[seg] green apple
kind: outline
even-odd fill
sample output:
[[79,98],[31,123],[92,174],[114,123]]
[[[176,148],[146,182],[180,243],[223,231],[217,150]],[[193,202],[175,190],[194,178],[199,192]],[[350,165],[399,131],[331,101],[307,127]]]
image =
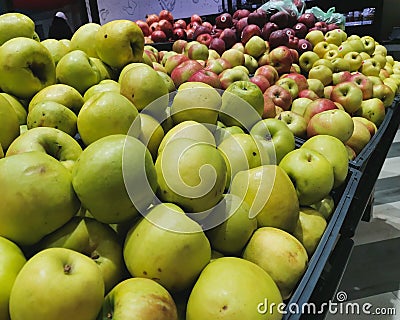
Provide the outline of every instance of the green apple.
[[39,151],[43,153],[46,153],[56,159],[69,170],[71,170],[75,162],[81,154],[82,149],[78,142],[72,137],[66,133],[58,129],[50,127],[37,127],[26,131],[26,132],[14,140],[7,150],[6,156],[11,156],[17,154],[34,151]]
[[277,80],[275,84],[280,86],[284,88],[289,91],[292,97],[292,99],[296,99],[297,98],[299,93],[299,89],[297,83],[293,79],[286,77],[285,77]]
[[353,50],[353,51],[360,52],[365,52],[365,49],[364,44],[360,37],[354,34],[350,36],[349,36],[346,41],[349,43]]
[[54,62],[49,50],[43,45],[35,40],[23,37],[18,37],[9,40],[0,47],[0,59],[2,62],[0,65],[0,88],[5,92],[13,95],[18,98],[29,99],[39,91],[45,87],[56,83],[56,75]]
[[71,38],[70,47],[71,50],[82,50],[90,57],[98,58],[94,39],[98,30],[100,29],[100,25],[96,23],[87,23],[80,26],[74,33]]
[[0,250],[2,254],[0,258],[0,281],[2,285],[0,289],[0,318],[6,320],[10,320],[9,309],[9,299],[11,290],[17,276],[19,272],[26,262],[26,259],[23,252],[21,250],[16,244],[9,240],[3,237],[0,237]]
[[[232,126],[226,127],[223,125],[219,126],[218,124],[213,133],[214,135],[215,141],[217,146],[221,144],[224,140],[230,137],[234,134],[240,133],[244,133],[243,129],[237,126]],[[223,124],[220,122],[219,122],[219,123]]]
[[287,174],[295,186],[300,205],[310,205],[319,201],[329,194],[333,187],[334,183],[334,171],[331,164],[324,155],[316,151],[305,148],[301,148],[289,152],[282,160],[279,165]]
[[323,58],[323,59],[332,60],[339,57],[339,53],[337,49],[330,49],[324,53]]
[[175,84],[174,83],[171,77],[166,73],[161,71],[157,71],[157,72],[161,77],[164,81],[167,87],[169,93],[170,93],[176,90]]
[[[309,206],[312,208],[316,210],[320,213],[322,214],[326,221],[328,221],[332,215],[335,209],[335,202],[332,196],[330,194],[322,199],[322,200],[311,205]],[[347,152],[348,152],[346,145],[345,147]]]
[[331,45],[328,42],[324,41],[320,41],[322,42],[318,42],[314,47],[313,45],[313,52],[314,52],[318,55],[320,59],[324,58],[328,58],[324,56],[328,51],[332,49]]
[[[187,304],[186,319],[191,320],[217,319],[224,320],[261,319],[277,320],[282,318],[282,314],[278,310],[278,306],[282,305],[282,297],[276,284],[269,274],[256,264],[244,259],[236,257],[223,257],[213,261],[204,268],[194,286],[190,294]],[[238,303],[239,296],[241,302]]]
[[375,43],[375,49],[373,53],[374,54],[380,53],[385,56],[387,56],[387,49],[384,45],[380,44],[379,45],[376,41]]
[[110,319],[110,316],[115,319],[133,320],[138,318],[143,319],[147,317],[157,318],[167,320],[178,320],[177,309],[175,302],[168,291],[162,286],[152,279],[142,278],[137,278],[127,279],[117,284],[112,291],[107,294],[104,301],[103,306],[97,319],[102,320]]
[[323,65],[327,66],[328,67],[332,70],[333,70],[333,65],[331,61],[327,59],[323,58],[324,59],[320,59],[315,62],[314,63],[312,67],[314,66]]
[[100,270],[104,280],[105,292],[109,292],[122,278],[124,270],[124,264],[122,254],[122,248],[116,233],[110,226],[97,221],[92,218],[75,216],[69,221],[57,230],[43,238],[35,247],[40,251],[49,248],[53,248],[57,247],[71,249],[87,256],[95,261]]
[[160,203],[150,209],[145,218],[142,219],[129,230],[124,244],[123,253],[126,266],[132,276],[137,277],[149,278],[158,282],[170,292],[179,292],[191,288],[196,280],[201,271],[209,262],[211,258],[211,249],[210,244],[200,225],[182,212],[180,208],[174,205]]
[[238,196],[248,204],[250,208],[249,215],[250,218],[256,217],[259,226],[269,226],[279,228],[291,232],[293,231],[297,222],[299,205],[295,189],[288,175],[279,166],[273,165],[266,165],[238,172],[233,179],[231,186],[230,193]]
[[120,84],[117,82],[113,80],[109,79],[101,80],[98,84],[94,85],[87,90],[86,91],[83,97],[84,102],[85,102],[94,95],[107,91],[111,91],[119,93],[120,91]]
[[[308,78],[307,81],[309,89],[314,92],[320,97],[324,97],[324,89],[325,85],[324,84],[320,79],[316,78]],[[332,74],[333,76],[333,73]]]
[[77,125],[80,136],[86,146],[94,142],[103,137],[116,134],[128,134],[134,137],[138,137],[140,133],[140,119],[138,116],[138,111],[132,103],[132,102],[118,92],[112,91],[105,91],[93,96],[85,102],[77,117]]
[[192,120],[188,120],[180,123],[165,133],[164,137],[160,143],[158,150],[158,153],[162,152],[162,151],[167,144],[172,141],[179,138],[186,138],[201,142],[207,143],[216,146],[215,139],[211,131],[203,124]]
[[331,135],[337,138],[343,142],[346,142],[351,136],[353,132],[354,128],[353,121],[351,117],[346,111],[338,109],[334,109],[332,110],[328,110],[318,113],[311,118],[308,124],[307,129],[307,135],[309,138],[316,135],[321,134],[326,134]]
[[289,233],[281,229],[270,227],[261,227],[256,230],[250,239],[243,252],[243,258],[256,264],[268,273],[277,285],[281,293],[283,299],[288,299],[306,270],[308,263],[308,256],[306,250],[299,240]]
[[80,205],[72,187],[70,172],[54,158],[42,152],[27,152],[11,156],[0,159],[0,173],[1,181],[0,190],[6,200],[0,203],[0,216],[2,223],[0,227],[0,235],[5,237],[21,245],[31,245],[37,243],[41,238],[59,228],[78,212]]
[[94,39],[94,43],[98,57],[105,63],[114,68],[121,69],[126,65],[133,62],[141,62],[144,49],[144,36],[139,26],[135,22],[128,20],[119,20],[117,19],[103,24],[95,34]]
[[[210,85],[200,82],[187,82],[180,85],[173,99],[170,110],[172,119],[175,125],[185,121],[190,121],[190,120],[202,123],[216,124],[218,118],[218,114],[222,103],[222,98],[218,91]],[[195,105],[192,101],[196,101]]]
[[30,100],[28,109],[29,113],[34,107],[38,103],[45,101],[53,101],[61,104],[67,107],[73,111],[77,116],[84,102],[82,96],[76,89],[71,86],[64,84],[55,84],[47,87],[41,90]]
[[258,58],[267,51],[267,48],[265,40],[259,36],[252,36],[246,43],[244,47],[245,53],[257,59]]
[[38,127],[52,127],[60,130],[65,132],[74,138],[77,132],[77,117],[73,111],[61,104],[53,101],[43,101],[43,102],[36,104],[32,111],[29,112],[27,118],[27,128],[30,129]]
[[186,212],[199,213],[210,209],[218,203],[221,199],[225,188],[227,177],[227,170],[225,161],[222,153],[211,144],[190,139],[184,138],[176,138],[166,144],[162,151],[158,155],[155,164],[157,175],[158,187],[158,195],[161,201],[166,202],[172,202],[182,207]]
[[307,105],[313,101],[314,100],[312,100],[308,98],[297,98],[293,100],[291,107],[291,111],[300,115],[303,116],[307,107]]
[[55,65],[57,65],[58,61],[66,54],[71,50],[64,44],[58,40],[54,39],[46,39],[42,41],[41,40],[41,44],[45,46],[51,54]]
[[14,109],[11,104],[4,96],[0,95],[0,143],[4,149],[5,152],[9,146],[19,135],[19,130],[20,132],[19,126],[20,126],[17,113]]
[[14,12],[10,12],[8,13],[4,13],[0,15],[0,46],[9,40],[18,37],[24,37],[33,39],[35,31],[35,24],[33,20],[25,14]]
[[89,57],[84,51],[80,50],[73,50],[68,53],[61,58],[56,67],[57,82],[68,85],[76,89],[80,94],[84,94],[87,89],[101,81],[101,77],[99,68],[97,66]]
[[383,80],[378,76],[367,76],[369,80],[370,79],[372,81],[373,85],[378,84],[383,84]]
[[345,54],[343,58],[349,62],[350,66],[349,71],[352,72],[359,70],[363,62],[363,60],[361,56],[358,52],[350,52],[346,54]]
[[141,127],[140,128],[139,139],[149,150],[154,160],[156,159],[158,151],[159,146],[161,142],[165,135],[164,131],[162,127],[158,121],[152,116],[145,113],[140,113],[139,115],[140,119],[140,123]]
[[112,68],[107,65],[101,60],[97,58],[89,57],[89,60],[98,68],[100,76],[100,81],[108,79],[116,78],[116,73]]
[[208,47],[204,44],[203,43],[195,42],[188,48],[187,55],[189,59],[194,60],[200,60],[204,61],[208,59],[209,53]]
[[284,111],[280,113],[276,118],[286,123],[288,127],[296,137],[304,138],[306,137],[307,123],[304,117],[295,112],[288,110],[289,111]]
[[[341,57],[338,57],[331,60],[333,67],[333,72],[335,73],[343,71],[349,71],[351,70],[350,61]],[[347,52],[346,56],[348,54]]]
[[395,96],[395,92],[387,85],[383,83],[384,84],[381,84],[373,85],[373,92],[372,96],[373,98],[377,98],[383,101],[385,107],[390,107],[393,103]]
[[361,39],[364,45],[364,50],[367,54],[371,55],[374,53],[375,49],[376,42],[375,41],[371,36],[362,36]]
[[248,81],[250,80],[249,75],[247,68],[246,67],[247,72],[242,69],[244,68],[230,68],[223,70],[219,75],[219,77],[221,84],[222,89],[227,89],[233,82],[240,81]]
[[363,60],[363,63],[360,69],[361,73],[362,73],[367,76],[379,76],[380,69],[381,69],[380,65],[377,60],[376,60],[372,58],[368,58],[370,59]]
[[[118,223],[130,220],[147,208],[154,198],[154,192],[157,186],[156,173],[150,153],[144,144],[134,137],[118,134],[104,137],[90,144],[81,154],[72,171],[72,183],[75,191],[84,206],[96,220],[106,223]],[[102,179],[98,180],[101,175]]]
[[4,97],[11,105],[16,113],[18,118],[19,124],[22,125],[26,124],[27,118],[27,112],[26,108],[22,103],[22,102],[15,97],[11,95],[6,93],[0,92],[0,96]]
[[250,208],[247,203],[237,196],[232,194],[226,194],[221,202],[216,206],[211,214],[206,220],[208,230],[205,232],[210,242],[213,249],[217,250],[223,254],[231,254],[236,255],[240,253],[247,243],[253,233],[257,228],[257,219],[248,217]]
[[361,116],[354,116],[352,117],[354,121],[359,121],[363,123],[366,126],[370,133],[371,138],[377,133],[378,129],[378,127],[371,121],[366,118],[365,118]]
[[383,121],[385,117],[386,112],[384,104],[381,99],[375,98],[370,98],[372,99],[363,100],[361,104],[361,108],[357,111],[357,115],[365,118],[373,122],[375,125],[379,127],[379,126]]
[[316,210],[311,208],[305,207],[300,208],[300,212],[298,224],[293,234],[302,244],[306,250],[309,257],[314,253],[326,229],[327,223],[323,215]]
[[352,82],[346,81],[347,82],[342,82],[334,86],[330,95],[330,99],[334,102],[340,103],[346,111],[350,114],[352,114],[358,110],[361,106],[363,99],[363,93],[359,86]]
[[370,131],[368,130],[367,126],[360,121],[356,120],[353,117],[354,129],[351,137],[344,143],[354,150],[357,155],[361,152],[368,143],[370,141],[371,137]]
[[[102,305],[104,292],[104,282],[100,270],[94,261],[82,254],[72,250],[63,248],[51,248],[39,252],[27,261],[16,278],[10,297],[10,311],[11,319],[57,319],[61,320],[74,318],[78,320],[95,319]],[[32,278],[32,274],[37,275]]]
[[164,106],[168,105],[168,89],[163,79],[154,69],[145,64],[139,64],[128,69],[122,77],[120,81],[121,88],[120,92],[134,104],[136,108],[140,111],[144,109],[153,103],[159,105]]
[[343,42],[343,38],[342,34],[343,30],[339,29],[336,29],[326,32],[325,37],[325,41],[329,43],[335,44],[337,46],[341,46],[339,45]]
[[308,73],[316,62],[319,60],[320,60],[320,58],[317,53],[316,53],[312,51],[306,51],[302,53],[299,58],[299,65],[301,69],[304,73]]
[[312,30],[307,33],[305,39],[309,41],[313,46],[313,48],[316,44],[325,40],[325,36],[323,32],[320,30]]
[[333,168],[334,180],[333,189],[341,185],[345,182],[348,172],[348,154],[346,149],[342,141],[335,137],[328,135],[317,135],[307,140],[301,147],[318,152],[324,156],[329,161]]
[[268,118],[269,119],[264,119],[256,123],[250,130],[250,134],[254,136],[261,136],[261,142],[266,153],[272,164],[278,164],[284,156],[295,148],[295,140],[293,132],[289,128],[286,123],[278,119]]
[[386,55],[385,57],[382,53],[378,52],[378,53],[372,55],[372,59],[376,60],[379,64],[381,68],[385,68],[384,67],[386,64],[387,60],[386,59]]
[[350,41],[346,40],[345,42],[344,40],[338,48],[339,54],[342,57],[344,57],[347,53],[355,51],[355,50],[350,43]]
[[221,58],[226,60],[230,63],[232,67],[245,65],[244,64],[245,59],[244,54],[244,53],[236,49],[231,48],[223,52],[223,53],[221,56]]
[[[244,55],[245,57],[244,68],[245,66],[249,73],[250,74],[254,74],[254,73],[258,68],[258,62],[254,57],[249,54],[245,53]],[[237,66],[233,68],[237,68],[242,66]]]
[[317,66],[313,66],[309,71],[308,75],[308,79],[317,79],[321,81],[323,85],[324,86],[325,86],[329,85],[332,81],[333,71],[328,67],[324,65],[319,65]]
[[237,126],[249,130],[254,124],[260,120],[263,113],[264,105],[264,98],[261,89],[255,84],[249,81],[236,81],[229,85],[222,95],[222,103],[219,116],[219,120],[227,126]]

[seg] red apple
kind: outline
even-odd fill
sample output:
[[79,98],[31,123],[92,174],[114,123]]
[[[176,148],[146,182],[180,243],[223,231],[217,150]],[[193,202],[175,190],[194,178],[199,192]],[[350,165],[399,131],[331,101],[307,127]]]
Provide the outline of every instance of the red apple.
[[308,27],[306,28],[311,28],[315,25],[316,19],[313,13],[304,13],[298,18],[298,22],[302,23]]
[[158,15],[160,20],[164,19],[168,21],[172,24],[173,24],[174,20],[172,13],[169,11],[164,9],[160,11],[159,15]]
[[313,91],[309,89],[305,89],[300,91],[298,97],[301,98],[307,98],[313,100],[319,99],[320,97]]
[[240,20],[240,19],[248,16],[248,15],[252,12],[246,9],[239,9],[234,12],[232,17],[235,19]]
[[153,32],[152,31],[151,38],[154,42],[163,42],[167,41],[167,37],[165,33],[164,32],[160,30],[157,30]]
[[159,30],[158,25],[158,21],[154,22],[150,25],[149,26],[150,31],[151,33],[155,31]]
[[178,39],[173,43],[172,48],[173,51],[179,53],[183,53],[184,51],[184,49],[187,44],[187,43],[186,39]]
[[261,28],[264,26],[267,21],[267,13],[266,11],[261,9],[257,9],[249,14],[248,17],[248,24],[254,24]]
[[264,66],[260,66],[255,72],[254,75],[261,75],[265,77],[269,81],[270,85],[273,85],[277,81],[279,77],[278,73],[274,67],[270,65],[262,65]]
[[305,38],[306,35],[308,31],[308,29],[306,25],[304,23],[298,22],[293,27],[293,31],[294,29],[295,35],[299,38]]
[[179,27],[185,29],[186,29],[187,25],[186,21],[182,19],[179,19],[175,21],[174,23],[174,27],[177,26],[175,27]]
[[187,34],[185,30],[186,29],[180,28],[175,28],[174,30],[173,28],[172,37],[171,35],[172,40],[176,41],[177,40],[186,40],[187,38]]
[[187,82],[200,82],[208,84],[215,88],[221,88],[221,83],[218,75],[212,71],[208,70],[201,69],[188,78]]
[[168,38],[172,36],[173,28],[172,23],[167,20],[163,19],[158,22],[158,30],[160,30],[164,32],[167,37]]
[[278,74],[281,74],[288,73],[293,62],[293,58],[291,53],[289,49],[285,46],[279,46],[279,47],[272,49],[269,54],[270,60],[270,64],[277,70]]
[[266,89],[270,87],[270,84],[267,78],[261,75],[254,75],[254,76],[250,78],[250,81],[254,83],[260,88],[263,93],[267,90]]
[[269,40],[270,34],[274,31],[279,30],[279,28],[277,24],[270,22],[268,22],[262,27],[261,32],[261,37],[265,40]]
[[240,38],[242,31],[248,24],[248,19],[249,18],[246,17],[242,18],[235,24],[236,34],[238,38]]
[[283,30],[289,37],[292,36],[292,37],[296,36],[295,32],[292,28],[286,27],[288,28],[284,28]]
[[201,25],[204,27],[205,27],[209,30],[210,34],[213,28],[213,25],[209,22],[208,21],[204,21]]
[[223,58],[217,58],[219,59],[214,59],[216,60],[221,64],[224,70],[232,68],[232,64],[227,60]]
[[289,35],[289,39],[287,45],[287,47],[291,49],[295,49],[295,51],[298,47],[298,45],[299,39],[295,36]]
[[264,107],[262,117],[263,119],[270,118],[275,118],[276,114],[276,107],[273,101],[270,97],[263,94],[264,100]]
[[237,37],[235,31],[229,28],[227,28],[223,30],[219,38],[223,40],[225,43],[225,45],[226,49],[230,49],[237,41]]
[[211,34],[205,33],[204,34],[200,34],[196,39],[196,41],[197,41],[207,46],[208,47],[210,46],[212,39],[213,41],[213,36],[212,38]]
[[171,78],[173,81],[177,89],[183,82],[186,82],[193,74],[202,69],[203,69],[203,67],[198,61],[194,60],[188,60],[183,62],[176,67],[175,67],[171,73]]
[[201,17],[199,15],[195,14],[193,14],[190,19],[191,23],[196,22],[198,22],[200,24],[203,22]]
[[300,92],[303,90],[308,89],[308,84],[307,79],[304,75],[297,73],[290,73],[282,75],[282,78],[289,78],[293,79],[296,83]]
[[177,53],[179,54],[172,55],[167,58],[165,62],[164,67],[167,73],[170,75],[175,68],[179,65],[185,61],[187,61],[190,59],[186,56],[188,55]]
[[189,28],[191,29],[186,29],[186,36],[188,40],[193,40],[194,30],[195,29]]
[[363,74],[359,72],[355,72],[357,73],[352,74],[349,80],[359,86],[363,93],[363,100],[366,100],[372,98],[373,92],[373,84],[372,80]]
[[227,13],[223,13],[216,17],[215,22],[215,26],[220,29],[231,28],[233,25],[233,20],[231,14]]
[[315,27],[322,31],[324,33],[326,33],[328,31],[328,27],[326,22],[323,21],[319,21],[315,23]]
[[226,49],[225,41],[219,38],[213,38],[210,43],[209,48],[215,50],[219,55],[223,55],[222,54]]
[[159,21],[159,17],[155,14],[150,14],[146,16],[146,22],[149,26],[155,22],[158,22]]
[[256,36],[261,36],[261,31],[260,27],[254,24],[248,24],[242,31],[240,39],[243,44],[246,44],[251,37]]
[[214,26],[213,29],[212,29],[210,34],[214,37],[212,38],[219,38],[223,30],[221,29],[219,29]]
[[282,29],[288,26],[289,22],[289,15],[287,12],[283,11],[279,11],[275,13],[270,17],[270,21],[277,24],[278,25],[280,29]]
[[210,34],[211,32],[211,30],[210,30],[206,27],[202,25],[200,25],[196,28],[195,28],[193,36],[195,40],[199,35],[204,34]]
[[270,48],[275,48],[279,46],[286,45],[287,45],[289,40],[289,36],[282,30],[276,30],[271,33],[269,37],[269,42]]
[[150,36],[151,33],[150,30],[149,26],[145,21],[141,20],[136,20],[136,24],[140,27],[144,36]]
[[[297,50],[295,49],[290,48],[290,51],[293,59],[293,63],[296,63],[297,64],[299,60],[299,54]],[[290,72],[299,72],[301,71],[296,71],[296,68],[295,70],[293,64],[290,70]]]
[[292,102],[292,97],[289,91],[278,85],[273,85],[266,89],[264,93],[267,97],[271,98],[275,105],[283,109],[284,110],[289,110]]
[[311,43],[308,40],[304,39],[299,39],[298,46],[297,50],[300,55],[306,51],[311,51],[313,47]]

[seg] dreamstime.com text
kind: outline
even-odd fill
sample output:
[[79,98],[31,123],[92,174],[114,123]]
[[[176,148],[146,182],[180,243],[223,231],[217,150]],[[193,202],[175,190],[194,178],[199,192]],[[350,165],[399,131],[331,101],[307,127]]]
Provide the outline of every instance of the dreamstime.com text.
[[312,303],[304,303],[300,305],[293,303],[285,304],[287,303],[271,303],[266,299],[257,305],[257,311],[261,314],[266,314],[268,313],[273,314],[277,312],[283,314],[307,314],[311,315],[320,314],[325,314],[358,315],[396,315],[396,307],[376,307],[369,303],[346,302],[347,298],[347,294],[341,290],[336,296],[336,303],[330,300],[319,305]]

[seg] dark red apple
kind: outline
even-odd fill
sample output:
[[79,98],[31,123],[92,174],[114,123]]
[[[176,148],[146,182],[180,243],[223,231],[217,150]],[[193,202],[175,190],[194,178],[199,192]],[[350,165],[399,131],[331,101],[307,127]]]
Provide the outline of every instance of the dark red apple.
[[167,20],[163,19],[158,22],[158,30],[160,30],[164,32],[167,38],[171,37],[173,32],[173,25]]
[[199,15],[195,14],[193,14],[190,19],[190,20],[193,24],[193,22],[198,22],[200,24],[203,22],[201,17]]
[[298,18],[298,22],[302,23],[308,27],[306,28],[310,28],[314,27],[316,20],[316,19],[313,13],[304,13]]
[[306,34],[307,36],[308,29],[306,25],[304,23],[298,22],[293,26],[293,30],[294,30],[296,36],[301,39],[301,38],[305,38]]
[[293,26],[298,22],[297,20],[297,16],[296,12],[290,9],[288,11],[288,26],[292,27]]
[[283,109],[284,110],[289,110],[292,102],[292,97],[289,91],[282,87],[278,85],[272,85],[265,91],[264,95],[269,98],[273,101],[275,105]]
[[177,28],[179,26],[181,28],[186,29],[187,25],[186,21],[182,19],[179,19],[174,22],[174,27],[176,24]]
[[232,17],[235,19],[240,20],[240,19],[248,16],[248,15],[252,12],[246,9],[239,9],[234,12]]
[[150,27],[154,22],[158,22],[160,20],[158,16],[155,14],[150,14],[146,16],[146,22]]
[[339,29],[339,26],[335,23],[331,23],[333,24],[328,24],[327,27],[328,31],[335,30],[335,29]]
[[261,30],[259,26],[254,24],[249,24],[249,25],[245,27],[242,31],[241,36],[241,41],[244,45],[245,44],[254,36],[261,36]]
[[219,38],[223,40],[225,43],[225,45],[226,49],[230,49],[237,41],[237,39],[236,32],[233,30],[229,28],[227,28],[223,30]]
[[304,39],[299,39],[298,46],[298,48],[297,49],[300,55],[304,52],[307,51],[312,51],[313,47],[311,43],[308,40]]
[[[296,63],[297,65],[299,58],[299,54],[296,47],[295,49],[290,48],[290,51],[293,59],[293,63]],[[293,65],[292,66],[293,68]]]
[[221,83],[219,77],[216,73],[209,70],[200,69],[200,70],[191,75],[187,81],[190,82],[200,82],[208,84],[217,89],[221,88]]
[[262,27],[261,32],[261,36],[263,39],[268,41],[271,33],[279,29],[278,25],[272,22],[268,22]]
[[209,30],[210,34],[213,28],[213,26],[210,22],[206,21],[202,23],[202,26],[207,28]]
[[187,25],[186,29],[193,29],[193,30],[197,28],[197,27],[201,25],[202,24],[197,21],[193,21],[195,22],[191,22],[188,24]]
[[208,28],[202,25],[199,25],[198,27],[194,29],[194,31],[193,38],[196,39],[199,35],[207,33],[208,34],[212,33],[211,32]]
[[222,55],[222,53],[226,50],[225,41],[219,38],[213,38],[211,41],[210,46],[209,44],[209,49],[212,49],[219,53],[218,54]]
[[326,33],[328,31],[328,27],[326,22],[322,21],[319,21],[315,23],[315,27],[320,29],[323,33]]
[[215,26],[220,29],[230,28],[233,26],[233,22],[232,15],[228,13],[223,13],[216,17],[215,22]]
[[288,33],[289,38],[290,36],[294,36],[296,35],[294,30],[291,28],[287,28],[289,27],[283,29],[283,30],[287,35]]
[[289,40],[289,36],[282,30],[276,30],[271,33],[268,41],[270,46],[272,49],[282,45],[287,45]]
[[158,20],[157,22],[153,22],[150,26],[149,24],[149,28],[151,33],[157,30],[159,30],[158,25],[159,25]]
[[278,11],[278,12],[273,14],[270,18],[270,22],[276,23],[279,27],[281,29],[282,29],[288,26],[289,18],[289,14],[286,12],[282,11]]
[[168,21],[172,24],[174,23],[174,19],[172,13],[170,11],[163,9],[165,10],[161,10],[159,14],[159,19],[162,20],[163,20],[163,19]]
[[210,33],[204,33],[197,36],[196,41],[197,41],[209,47],[213,38]]
[[188,40],[193,40],[194,30],[195,29],[190,28],[192,29],[186,29],[185,32],[186,30],[186,35]]
[[299,39],[295,36],[290,35],[289,38],[287,45],[288,48],[297,50],[298,46]]
[[151,38],[154,42],[163,42],[167,41],[167,37],[165,33],[164,32],[160,30],[157,30],[153,32],[152,31]]
[[142,20],[137,20],[136,23],[141,29],[144,36],[150,36],[150,34],[151,34],[149,25],[144,21]]
[[261,9],[257,9],[249,14],[248,17],[248,24],[254,24],[261,28],[264,26],[267,21],[267,15],[266,11]]
[[187,35],[185,29],[181,28],[175,28],[173,31],[172,35],[172,39],[175,41],[181,39],[185,40],[187,39]]
[[223,30],[221,29],[219,29],[214,26],[210,34],[215,38],[219,38]]
[[242,30],[248,25],[248,18],[246,17],[239,19],[235,26],[237,37],[240,38]]

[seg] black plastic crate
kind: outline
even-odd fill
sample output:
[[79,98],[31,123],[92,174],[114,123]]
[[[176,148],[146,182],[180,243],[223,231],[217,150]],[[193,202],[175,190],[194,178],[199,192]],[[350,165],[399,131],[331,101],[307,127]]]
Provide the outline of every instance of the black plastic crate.
[[[337,241],[340,236],[340,231],[358,186],[362,173],[355,169],[349,167],[349,171],[346,182],[340,187],[332,191],[332,196],[335,201],[335,209],[328,223],[325,231],[314,253],[310,259],[309,264],[303,276],[289,300],[285,301],[286,305],[283,318],[285,320],[295,320],[300,319],[302,315],[301,311],[304,304],[308,303],[311,296],[314,291],[327,262],[336,245]],[[297,311],[296,308],[301,312],[292,312]]]

